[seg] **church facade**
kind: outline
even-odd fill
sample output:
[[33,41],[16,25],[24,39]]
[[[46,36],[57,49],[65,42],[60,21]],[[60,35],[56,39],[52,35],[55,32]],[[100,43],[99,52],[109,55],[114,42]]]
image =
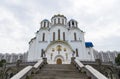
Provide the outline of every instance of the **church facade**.
[[47,58],[47,62],[51,64],[69,64],[71,61],[71,57],[74,57],[82,61],[95,61],[94,55],[93,52],[93,44],[90,42],[85,42],[84,36],[84,32],[78,27],[78,22],[76,20],[72,19],[68,21],[67,22],[67,18],[63,15],[57,14],[59,15],[54,15],[51,19],[51,21],[44,19],[40,24],[40,29],[36,32],[36,36],[34,38],[33,37],[29,43],[28,57],[28,61],[36,61],[41,59],[45,57]]

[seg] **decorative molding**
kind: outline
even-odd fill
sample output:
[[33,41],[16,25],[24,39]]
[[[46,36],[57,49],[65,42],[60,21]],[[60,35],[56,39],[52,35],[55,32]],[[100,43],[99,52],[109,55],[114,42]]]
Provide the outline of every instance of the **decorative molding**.
[[47,43],[49,41],[37,41],[40,43]]
[[71,42],[82,42],[82,40],[71,40]]

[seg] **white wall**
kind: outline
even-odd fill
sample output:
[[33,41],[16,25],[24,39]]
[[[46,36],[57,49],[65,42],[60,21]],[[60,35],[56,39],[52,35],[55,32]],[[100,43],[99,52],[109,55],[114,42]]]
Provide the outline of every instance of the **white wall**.
[[[94,57],[92,53],[93,52],[92,49],[89,49],[85,47],[84,32],[82,31],[78,28],[70,28],[70,30],[68,30],[68,26],[66,25],[56,24],[58,25],[54,25],[50,26],[52,28],[41,28],[37,34],[36,35],[36,39],[33,40],[33,42],[31,42],[29,48],[28,61],[37,60],[41,58],[41,51],[42,49],[46,50],[47,46],[53,41],[53,32],[55,32],[55,40],[58,40],[58,29],[60,29],[60,40],[63,41],[63,32],[65,32],[65,39],[67,43],[71,46],[74,51],[76,51],[77,48],[78,50],[79,57],[77,57],[81,60],[94,60]],[[76,33],[77,40],[75,42],[74,37],[74,33]],[[42,41],[43,35],[44,32],[45,34],[45,41]],[[92,52],[91,53],[91,56],[89,56],[88,51]],[[65,47],[69,49],[67,46]],[[47,56],[49,57],[48,54]],[[69,58],[71,58],[70,56]]]

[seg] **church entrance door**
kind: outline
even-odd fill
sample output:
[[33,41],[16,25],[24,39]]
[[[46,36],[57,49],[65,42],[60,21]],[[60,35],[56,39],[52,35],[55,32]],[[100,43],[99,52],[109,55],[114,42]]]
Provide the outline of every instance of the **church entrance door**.
[[62,64],[62,60],[61,59],[57,59],[57,64]]

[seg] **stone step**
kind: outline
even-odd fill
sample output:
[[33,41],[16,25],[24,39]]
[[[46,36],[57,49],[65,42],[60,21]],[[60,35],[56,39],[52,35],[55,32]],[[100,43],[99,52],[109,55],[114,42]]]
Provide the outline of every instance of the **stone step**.
[[44,67],[44,69],[46,69],[50,70],[51,68],[51,70],[55,69],[59,69],[64,70],[64,69],[69,70],[73,70],[77,68],[66,68],[62,67],[64,68],[58,68],[60,67],[56,68],[48,67]]
[[[86,77],[63,77],[51,76],[40,76],[42,77],[38,76],[35,76],[34,79],[89,79]],[[32,79],[33,79],[33,78],[32,77]]]
[[35,76],[34,79],[89,79],[86,77],[64,77],[52,76],[40,76],[42,77],[38,76]]
[[50,68],[44,68],[46,69],[41,69],[42,72],[42,70],[45,71],[45,70],[48,71],[79,71],[76,69],[58,69],[54,68],[48,69]]
[[43,76],[47,76],[60,77],[70,77],[68,78],[75,77],[82,77],[87,76],[83,74],[79,75],[81,74],[65,74],[57,73],[59,74],[51,73],[46,74],[43,73],[36,75],[42,77]]
[[67,71],[39,71],[39,73],[44,74],[59,74],[57,73],[62,74],[77,74],[75,75],[79,74],[83,74],[84,73],[80,73],[76,71],[69,71],[71,72]]
[[63,74],[61,73],[65,74],[63,73],[68,74],[66,73],[72,74],[77,73],[75,74],[79,73],[77,74],[83,74],[78,72],[79,71],[71,70],[42,70],[38,72],[41,73],[46,73],[44,74],[49,73],[56,73],[54,74],[59,73]]
[[69,64],[63,65],[65,64],[61,65],[55,65],[52,64],[44,66],[44,69],[68,69],[72,70],[73,69],[77,69],[72,65],[67,65]]
[[47,64],[49,65],[45,65],[45,67],[56,67],[54,68],[58,67],[56,68],[62,68],[62,67],[66,68],[70,68],[75,67],[73,65],[65,64],[59,64],[61,65],[55,64],[57,65],[53,64]]
[[39,69],[39,73],[35,74],[33,74],[31,79],[87,79],[87,75],[84,73],[82,73],[78,72],[78,71],[75,67],[74,65],[68,64],[63,64],[59,65],[55,64],[49,64],[45,65],[40,71]]

